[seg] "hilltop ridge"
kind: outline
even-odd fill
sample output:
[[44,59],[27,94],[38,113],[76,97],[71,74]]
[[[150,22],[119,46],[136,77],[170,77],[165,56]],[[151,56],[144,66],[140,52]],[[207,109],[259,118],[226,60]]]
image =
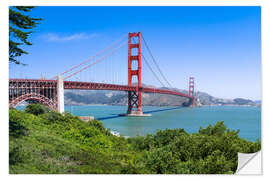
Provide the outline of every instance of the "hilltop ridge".
[[[95,90],[90,91],[78,90],[65,90],[65,105],[89,105],[93,104],[114,105],[127,105],[128,101],[127,100],[127,96],[126,92],[119,91]],[[163,94],[154,94],[142,93],[142,102],[144,106],[182,106],[189,101],[183,97]],[[248,99],[240,98],[230,99],[218,98],[211,95],[207,93],[198,91],[196,95],[202,105],[210,106],[213,105],[233,105],[256,106],[260,106],[260,101],[253,101]],[[161,87],[160,89],[167,89],[176,91],[184,93],[188,93],[188,91],[180,89],[174,88]],[[144,87],[155,87],[153,86],[147,85],[143,84]]]

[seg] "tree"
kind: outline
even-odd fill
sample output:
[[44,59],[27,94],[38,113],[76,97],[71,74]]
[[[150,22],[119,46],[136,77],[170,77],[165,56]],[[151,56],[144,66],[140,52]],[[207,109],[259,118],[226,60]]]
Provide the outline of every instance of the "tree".
[[47,113],[51,110],[47,107],[43,105],[39,104],[30,104],[25,108],[25,112],[36,115]]
[[28,13],[35,7],[31,6],[14,6],[9,8],[9,62],[17,64],[24,64],[19,61],[15,58],[24,54],[28,54],[29,53],[22,49],[18,46],[27,45],[32,45],[32,44],[28,39],[30,34],[34,32],[32,29],[36,27],[40,22],[43,19],[39,18],[33,18],[26,14]]

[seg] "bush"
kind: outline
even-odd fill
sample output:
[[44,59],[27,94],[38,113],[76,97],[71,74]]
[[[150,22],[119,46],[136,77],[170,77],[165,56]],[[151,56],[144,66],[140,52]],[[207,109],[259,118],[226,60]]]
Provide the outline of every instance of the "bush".
[[11,137],[18,138],[27,134],[28,128],[26,128],[26,126],[24,122],[24,114],[14,109],[12,109],[9,114],[10,118],[9,119],[9,136]]
[[13,140],[15,141],[10,141],[9,144],[9,164],[11,165],[15,165],[19,163],[22,163],[28,158],[29,154],[27,153],[25,153],[24,149],[22,144],[17,141],[19,140]]
[[43,105],[39,104],[30,104],[25,108],[25,112],[28,113],[36,115],[48,113],[50,110],[49,108]]

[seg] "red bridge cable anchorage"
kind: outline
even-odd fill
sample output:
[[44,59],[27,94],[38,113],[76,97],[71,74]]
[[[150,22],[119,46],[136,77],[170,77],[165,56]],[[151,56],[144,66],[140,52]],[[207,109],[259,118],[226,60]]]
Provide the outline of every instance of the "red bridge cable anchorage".
[[70,78],[70,77],[75,75],[84,70],[92,66],[93,65],[94,65],[99,62],[100,62],[105,59],[105,58],[109,56],[115,52],[126,44],[127,44],[127,41],[123,43],[112,51],[101,58],[97,60],[91,64],[90,64],[75,72],[68,76],[63,78],[64,80]]
[[[121,38],[114,42],[109,46],[95,55],[82,62],[79,64],[73,66],[69,69],[65,71],[60,74],[61,75],[65,74],[82,65],[90,61],[98,56],[102,55],[104,53],[115,46],[116,45],[124,39],[127,35],[128,34],[126,34],[121,37]],[[58,77],[56,76],[55,76],[50,79],[54,79]]]
[[147,49],[149,53],[152,58],[152,59],[154,62],[154,63],[159,71],[161,75],[168,85],[172,88],[172,86],[171,85],[165,77],[158,65],[154,57],[153,56],[152,52],[151,51],[144,38],[142,34],[142,37],[143,41],[146,46]]

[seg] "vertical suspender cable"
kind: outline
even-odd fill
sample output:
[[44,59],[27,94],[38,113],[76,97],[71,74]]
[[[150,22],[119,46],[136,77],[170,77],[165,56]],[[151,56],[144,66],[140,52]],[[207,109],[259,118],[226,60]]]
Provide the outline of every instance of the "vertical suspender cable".
[[147,44],[142,34],[142,38],[144,43],[145,44],[148,51],[151,56],[153,61],[161,75],[168,85],[172,88],[172,86],[171,85],[165,77],[158,65],[155,59],[152,54],[150,49]]
[[[72,71],[74,69],[82,65],[87,63],[91,60],[103,54],[107,51],[114,47],[116,45],[124,39],[127,35],[126,34],[124,35],[119,39],[106,48],[95,55],[84,61],[79,64],[78,64],[74,66],[73,66],[67,70],[61,73],[60,75],[62,75]],[[55,76],[50,79],[54,79],[58,76]]]

